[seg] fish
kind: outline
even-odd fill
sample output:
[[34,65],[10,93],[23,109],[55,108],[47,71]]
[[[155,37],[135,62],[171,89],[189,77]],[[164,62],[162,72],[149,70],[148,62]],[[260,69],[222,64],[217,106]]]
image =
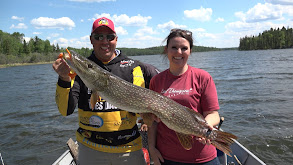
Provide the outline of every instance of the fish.
[[194,136],[209,139],[214,146],[225,153],[230,156],[231,151],[230,146],[238,137],[230,133],[218,130],[210,130],[204,117],[199,113],[178,103],[171,99],[156,92],[133,84],[124,80],[100,67],[94,62],[78,54],[71,49],[68,56],[64,56],[64,59],[75,73],[79,76],[86,86],[99,96],[113,105],[120,109],[134,113],[145,114],[154,114],[169,128],[175,131],[181,145],[188,150],[192,148]]

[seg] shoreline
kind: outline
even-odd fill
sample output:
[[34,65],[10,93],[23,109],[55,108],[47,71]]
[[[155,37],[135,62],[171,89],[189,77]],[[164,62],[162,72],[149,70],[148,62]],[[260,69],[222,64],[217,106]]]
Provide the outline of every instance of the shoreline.
[[48,62],[44,62],[30,63],[19,63],[5,64],[0,64],[0,68],[4,68],[13,67],[21,66],[34,65],[46,64],[50,64],[51,62],[51,64],[55,61],[52,61]]

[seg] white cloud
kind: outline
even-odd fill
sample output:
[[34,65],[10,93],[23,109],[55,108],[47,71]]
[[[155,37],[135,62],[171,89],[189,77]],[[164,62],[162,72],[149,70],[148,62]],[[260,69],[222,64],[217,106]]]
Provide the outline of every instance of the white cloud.
[[81,41],[88,42],[90,41],[90,36],[89,35],[85,35],[87,36],[80,37]]
[[221,17],[217,18],[215,22],[224,22],[224,18],[219,18]]
[[264,0],[267,2],[273,4],[288,5],[293,5],[293,1],[291,0]]
[[140,36],[153,35],[158,33],[156,32],[150,27],[144,27],[142,28],[137,30],[137,32],[133,35],[136,37]]
[[141,36],[137,37],[133,37],[119,40],[119,38],[118,37],[117,47],[119,48],[123,47],[134,48],[147,48],[151,47],[158,46],[162,45],[163,38],[161,38],[150,36]]
[[128,35],[127,29],[126,31],[122,26],[117,26],[119,27],[115,27],[116,34],[119,36],[120,35]]
[[52,33],[48,35],[47,39],[55,38],[61,35],[58,33]]
[[146,26],[149,20],[153,18],[149,16],[144,17],[139,14],[136,16],[129,17],[129,16],[125,14],[117,15],[116,14],[112,16],[110,14],[106,13],[101,13],[103,14],[95,14],[95,18],[91,19],[92,20],[96,20],[98,18],[102,17],[106,17],[110,19],[114,22],[115,26]]
[[[192,31],[194,42],[195,45],[207,46],[211,46],[209,45],[211,41],[209,40],[213,40],[217,39],[217,35],[216,34],[208,33],[207,33],[205,29],[201,28],[198,28],[194,29],[190,29],[190,31]],[[208,40],[208,42],[204,42],[206,41]],[[214,42],[213,43],[214,45]]]
[[24,39],[27,43],[32,39],[30,37],[24,37]]
[[69,39],[63,38],[59,38],[53,41],[53,44],[56,45],[57,45],[58,42],[59,47],[65,48],[69,46],[72,47],[79,48],[86,47],[84,48],[88,47],[86,48],[92,48],[92,46],[90,42],[89,35],[84,36],[79,38],[73,38]]
[[235,21],[237,22],[233,22],[229,23],[225,26],[226,30],[231,31],[237,32],[250,31],[253,29],[255,29],[256,23],[248,23],[240,21]]
[[113,16],[114,22],[115,22],[119,25],[130,26],[143,26],[147,25],[148,20],[149,20],[153,17],[149,17],[151,16],[144,17],[139,14],[136,16],[128,17],[127,15],[123,14],[119,16],[115,15]]
[[115,0],[69,0],[67,1],[80,2],[84,2],[89,3],[96,2],[100,3],[101,2],[113,1],[117,1]]
[[71,30],[74,26],[75,28],[75,24],[70,18],[66,17],[57,18],[57,19],[45,17],[41,17],[31,20],[31,23],[35,28],[40,29],[44,29],[48,28],[64,30],[66,28],[70,29]]
[[197,29],[193,29],[189,30],[193,32],[193,33],[206,32],[206,30],[202,28],[195,28]]
[[24,17],[22,17],[12,16],[11,19],[18,20],[19,21],[23,21],[24,19]]
[[186,30],[187,26],[183,25],[179,25],[174,23],[173,21],[169,21],[169,22],[162,24],[158,24],[157,28],[158,26],[158,28],[163,30],[164,32],[165,30],[169,31],[174,28],[185,28]]
[[241,20],[249,23],[265,21],[272,20],[282,19],[283,17],[283,9],[278,5],[273,5],[269,3],[266,3],[264,4],[259,3],[245,13],[241,12],[236,12],[235,15],[236,16],[240,18]]
[[52,33],[51,32],[50,37],[57,37],[61,34],[57,33]]
[[53,44],[56,45],[57,45],[58,43],[59,47],[65,48],[68,47],[69,44],[69,40],[68,40],[64,38],[60,38],[58,39],[53,41]]
[[246,17],[245,19],[246,16],[245,13],[244,13],[241,11],[237,12],[235,12],[234,15],[240,19],[241,19],[241,21],[245,22]]
[[16,25],[12,24],[10,27],[10,29],[27,29],[28,28],[24,23],[20,23]]
[[271,27],[274,28],[291,25],[293,24],[288,21],[285,23],[281,24],[277,24],[275,20],[284,20],[284,14],[292,14],[293,16],[293,6],[288,6],[274,5],[270,3],[266,3],[262,4],[261,3],[257,3],[254,7],[245,12],[240,11],[235,13],[236,17],[240,18],[240,21],[233,22],[229,23],[225,26],[226,30],[226,32],[233,33],[238,33],[243,35],[242,38],[246,35],[257,35],[257,34],[262,32],[265,30],[269,30]]
[[[94,18],[88,20],[93,21],[94,21],[99,18],[104,17],[111,19],[113,21],[111,18],[111,15],[107,13],[104,13],[100,14],[96,14],[95,13]],[[116,22],[113,23],[116,24]]]
[[40,32],[33,32],[34,35],[39,35],[43,33]]
[[282,10],[283,14],[287,14],[292,17],[293,15],[293,5],[289,6],[282,6],[281,5],[280,10]]
[[[258,3],[252,8],[245,12],[241,11],[235,13],[235,16],[239,18],[239,21],[231,22],[225,25],[226,32],[215,36],[218,37],[206,43],[213,43],[216,45],[227,45],[224,47],[235,46],[239,46],[239,39],[248,36],[256,36],[260,33],[271,28],[276,28],[289,27],[293,26],[293,22],[288,19],[286,21],[286,14],[293,15],[293,6],[288,5],[288,6],[275,5],[271,3],[263,3],[265,4]],[[282,23],[279,21],[282,20]],[[218,44],[215,42],[219,42]]]
[[200,21],[209,21],[211,19],[212,13],[212,9],[210,8],[205,8],[201,7],[200,9],[186,10],[184,12],[185,17]]

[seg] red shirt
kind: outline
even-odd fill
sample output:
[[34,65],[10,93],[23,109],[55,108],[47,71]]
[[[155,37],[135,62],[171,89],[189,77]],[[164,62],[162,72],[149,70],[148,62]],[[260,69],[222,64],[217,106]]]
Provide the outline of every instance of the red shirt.
[[[183,75],[177,76],[172,75],[168,69],[164,71],[153,77],[150,83],[150,89],[162,94],[185,106],[190,108],[202,114],[205,111],[211,111],[219,109],[218,99],[215,84],[212,78],[209,73],[203,70],[189,66],[188,65],[188,69]],[[215,147],[212,145],[204,145],[196,140],[194,140],[193,146],[191,150],[185,150],[181,145],[174,131],[170,129],[162,122],[159,122],[157,129],[157,140],[156,147],[161,153],[164,159],[165,159],[177,162],[190,163],[200,163],[207,162],[214,159],[217,155]]]

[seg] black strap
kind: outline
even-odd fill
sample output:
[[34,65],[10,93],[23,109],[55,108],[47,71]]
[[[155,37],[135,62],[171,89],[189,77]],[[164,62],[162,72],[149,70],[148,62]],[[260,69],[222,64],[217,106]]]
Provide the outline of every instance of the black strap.
[[115,146],[126,144],[136,139],[140,136],[137,125],[136,125],[131,129],[119,131],[109,132],[99,132],[91,131],[80,128],[76,131],[85,137],[90,141],[95,143],[104,145]]

